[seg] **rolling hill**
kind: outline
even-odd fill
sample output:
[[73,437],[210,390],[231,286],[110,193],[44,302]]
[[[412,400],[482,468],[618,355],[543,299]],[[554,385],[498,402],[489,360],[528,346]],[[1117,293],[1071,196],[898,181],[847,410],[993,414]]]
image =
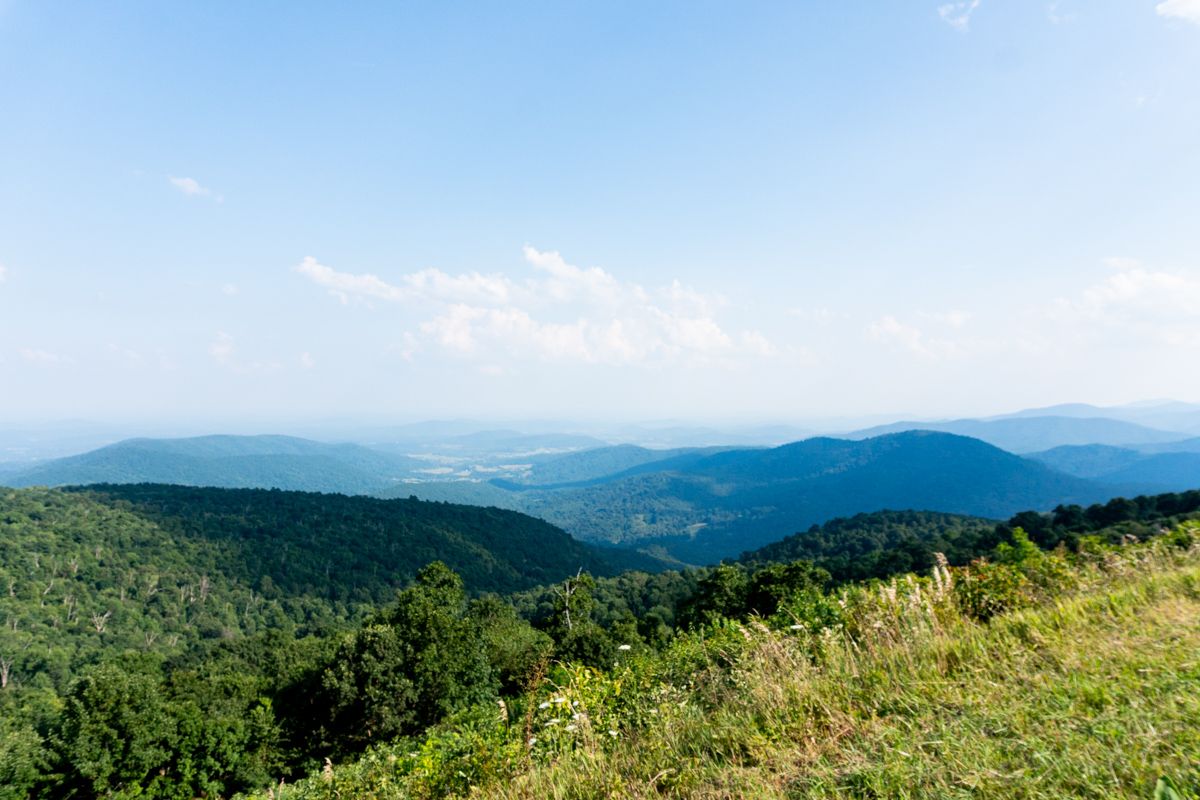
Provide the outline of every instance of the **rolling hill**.
[[596,485],[558,490],[532,489],[521,493],[521,509],[556,523],[581,539],[639,548],[657,548],[686,563],[710,563],[760,546],[824,520],[874,510],[916,508],[999,519],[1026,508],[1048,509],[1061,503],[1098,501],[1116,494],[1111,488],[1048,468],[975,439],[943,433],[914,431],[860,440],[817,438],[769,449],[732,450],[706,455],[689,454],[635,468]]
[[1100,445],[1078,446],[1066,446],[1028,455],[1033,459],[1062,472],[1118,487],[1145,492],[1165,492],[1189,490],[1200,487],[1200,453],[1187,449],[1196,439],[1178,443],[1149,446],[1141,450]]
[[1110,473],[1132,466],[1145,458],[1144,454],[1134,449],[1109,445],[1064,445],[1043,451],[1027,454],[1027,458],[1040,462],[1053,469],[1082,478],[1099,478]]
[[991,420],[1026,417],[1042,417],[1049,416],[1091,418],[1104,418],[1129,422],[1161,430],[1188,432],[1193,436],[1200,431],[1200,404],[1166,400],[1138,402],[1124,405],[1103,407],[1084,403],[1070,403],[1041,408],[1028,409],[987,418]]
[[330,444],[286,436],[236,436],[218,435],[177,439],[131,439],[79,455],[52,460],[2,477],[5,484],[16,487],[148,482],[231,488],[275,488],[287,490],[362,493],[381,490],[423,464],[400,455],[385,454],[356,444]]
[[1017,454],[1036,452],[1063,445],[1088,445],[1097,444],[1123,446],[1173,442],[1187,438],[1187,434],[1153,428],[1128,421],[1096,417],[1060,416],[1014,416],[1005,418],[985,420],[971,419],[920,422],[904,421],[865,429],[846,434],[845,438],[862,439],[892,433],[915,430],[937,431],[975,438]]

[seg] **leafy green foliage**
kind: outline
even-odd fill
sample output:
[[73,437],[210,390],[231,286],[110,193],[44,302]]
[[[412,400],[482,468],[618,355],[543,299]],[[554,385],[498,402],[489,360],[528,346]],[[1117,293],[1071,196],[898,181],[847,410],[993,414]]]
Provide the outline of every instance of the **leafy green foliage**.
[[[1195,496],[1160,496],[1018,516],[1000,525],[943,518],[923,532],[918,517],[883,514],[852,520],[800,540],[818,559],[744,563],[655,575],[640,573],[597,579],[575,567],[544,588],[521,593],[512,605],[492,593],[471,599],[463,579],[442,562],[416,569],[413,582],[369,609],[341,586],[305,595],[319,573],[307,560],[326,558],[320,524],[349,537],[379,509],[429,511],[420,524],[449,519],[465,510],[419,503],[348,504],[316,495],[128,486],[121,497],[105,492],[20,491],[2,496],[0,523],[7,547],[0,549],[0,662],[6,682],[0,693],[0,798],[90,796],[169,798],[224,796],[299,780],[298,796],[439,796],[501,786],[580,755],[635,754],[647,775],[614,771],[598,791],[618,795],[661,772],[662,763],[741,764],[761,747],[841,737],[858,719],[828,720],[838,707],[879,721],[910,712],[892,667],[918,662],[938,665],[937,686],[983,668],[974,631],[994,629],[1040,647],[1055,622],[1037,632],[1012,622],[1066,597],[1194,561],[1196,536]],[[887,571],[907,561],[885,557],[889,546],[913,540],[926,549],[948,541],[968,563],[951,569],[934,557],[928,577]],[[843,556],[829,532],[841,526],[887,581],[837,581],[825,566]],[[823,695],[787,682],[826,668],[839,675],[821,693],[853,688],[854,696]],[[268,552],[250,566],[224,568],[244,548],[274,549],[290,541],[303,542],[277,563]],[[653,778],[654,791],[689,793],[693,778],[683,770]],[[1181,604],[1195,599],[1196,579],[1192,566],[1175,591]],[[329,580],[367,580],[352,557]],[[1106,688],[1089,686],[1083,702],[1104,707]],[[1185,671],[1162,691],[1176,692],[1197,676]],[[254,563],[279,566],[253,584]],[[382,534],[367,531],[358,545],[375,546]],[[922,655],[906,648],[933,643],[942,649]],[[381,578],[363,596],[383,591]]]
[[835,582],[859,581],[885,577],[906,572],[925,572],[935,564],[935,553],[943,553],[952,564],[963,564],[991,550],[1003,537],[996,532],[996,522],[980,518],[924,511],[880,511],[831,520],[741,556],[740,561],[755,564],[807,559],[828,571]]
[[[1029,608],[997,614],[983,625],[957,608],[951,582],[977,565],[950,572],[939,565],[935,577],[842,586],[835,595],[842,619],[815,632],[717,620],[680,636],[660,651],[622,651],[604,670],[569,662],[527,695],[523,724],[490,715],[483,707],[422,737],[378,748],[362,759],[271,790],[277,800],[364,796],[391,798],[461,795],[484,798],[707,796],[799,797],[918,796],[995,798],[1064,796],[1145,798],[1175,785],[1164,774],[1197,786],[1195,714],[1200,713],[1200,677],[1190,656],[1200,644],[1197,554],[1163,540],[1121,551],[1108,545],[1104,560],[1067,556],[1073,580],[1030,597]],[[1016,540],[1004,555],[1013,571],[1040,558]]]
[[460,578],[439,561],[419,571],[415,585],[401,592],[394,604],[344,641],[321,676],[321,706],[328,709],[329,719],[323,732],[327,742],[340,744],[336,750],[362,749],[371,741],[416,733],[454,712],[494,695],[491,667],[478,621],[468,616],[466,596]]
[[511,591],[559,579],[581,568],[600,574],[613,574],[620,568],[606,553],[581,544],[549,524],[515,512],[402,499],[386,500],[364,497],[263,490],[226,490],[157,485],[94,486],[85,491],[101,502],[122,504],[178,537],[210,542],[220,546],[222,573],[254,585],[269,577],[274,591],[284,594],[326,598],[339,602],[383,603],[397,588],[412,581],[420,567],[440,559],[461,576],[473,592]]

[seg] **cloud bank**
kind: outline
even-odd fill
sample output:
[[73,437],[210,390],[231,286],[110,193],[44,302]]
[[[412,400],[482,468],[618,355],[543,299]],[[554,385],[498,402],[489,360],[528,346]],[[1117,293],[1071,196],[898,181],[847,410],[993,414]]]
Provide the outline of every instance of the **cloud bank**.
[[374,274],[339,271],[308,256],[294,269],[343,303],[398,304],[418,317],[415,326],[404,332],[402,355],[409,360],[426,348],[482,361],[533,359],[543,361],[621,366],[676,362],[714,364],[739,358],[771,356],[776,348],[759,332],[752,330],[729,331],[716,318],[724,302],[721,297],[696,291],[676,282],[653,290],[621,279],[601,268],[571,265],[557,252],[526,246],[522,254],[532,274],[519,278],[500,273],[471,272],[454,276],[437,269],[423,269],[388,281]]

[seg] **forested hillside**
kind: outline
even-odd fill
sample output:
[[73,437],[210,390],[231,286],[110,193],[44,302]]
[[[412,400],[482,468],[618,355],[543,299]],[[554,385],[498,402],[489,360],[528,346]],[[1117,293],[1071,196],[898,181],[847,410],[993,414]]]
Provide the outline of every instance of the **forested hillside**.
[[[1200,677],[1188,659],[1200,642],[1195,584],[1200,574],[1200,528],[1187,522],[1145,544],[1106,545],[1100,537],[1082,535],[1075,550],[1042,551],[1017,528],[984,559],[958,569],[937,565],[928,577],[904,576],[883,584],[851,584],[825,592],[814,569],[796,563],[758,572],[742,587],[743,597],[773,598],[773,611],[761,616],[718,603],[739,587],[719,568],[697,590],[689,629],[649,648],[626,628],[624,646],[598,669],[576,654],[520,695],[506,697],[498,717],[486,705],[461,712],[422,735],[375,747],[358,760],[329,764],[306,780],[258,796],[296,800],[365,796],[387,798],[458,796],[513,798],[630,796],[635,797],[1022,797],[1189,798],[1200,788],[1194,719],[1200,712]],[[1017,768],[1031,752],[1045,755],[1037,768]]]
[[74,490],[0,490],[0,660],[2,681],[63,688],[77,669],[101,651],[130,649],[167,655],[182,652],[205,640],[228,640],[265,631],[324,632],[356,620],[412,582],[418,570],[434,560],[452,565],[472,593],[505,592],[560,580],[581,570],[607,576],[630,564],[630,553],[598,553],[545,523],[513,512],[401,500],[392,501],[261,490],[223,490],[154,485],[128,485]]
[[[737,659],[740,623],[812,632],[815,659],[835,637],[861,629],[859,600],[877,592],[854,581],[862,572],[886,579],[928,563],[943,593],[951,580],[935,554],[942,546],[962,565],[985,554],[995,560],[956,567],[947,611],[978,622],[1072,587],[1070,571],[1123,563],[1110,547],[1153,538],[1157,563],[1194,549],[1195,533],[1178,525],[1200,515],[1200,491],[1019,514],[1003,523],[932,513],[886,512],[831,522],[732,564],[660,574],[591,575],[612,565],[550,526],[514,513],[426,503],[280,492],[136,485],[75,490],[9,490],[0,494],[0,777],[0,798],[227,796],[318,775],[298,796],[446,796],[511,778],[536,763],[574,752],[582,730],[619,742],[655,730],[650,719],[691,696],[661,682],[655,663],[686,663],[685,675]],[[477,590],[519,588],[514,578],[545,583],[504,599]],[[414,563],[438,555],[457,562],[467,581],[440,560],[409,573]],[[733,696],[703,694],[716,702],[742,702]],[[650,671],[624,672],[636,662]]]
[[[916,508],[983,517],[1003,517],[1027,507],[1047,509],[1061,503],[1098,501],[1120,494],[1183,490],[1200,482],[1200,454],[1190,452],[1188,441],[1141,445],[1139,450],[1096,445],[1058,448],[1021,458],[973,438],[927,431],[912,431],[860,440],[815,438],[773,448],[706,447],[659,450],[629,445],[594,447],[599,441],[579,436],[526,435],[497,430],[464,436],[375,442],[375,448],[276,436],[217,436],[167,440],[137,439],[0,476],[8,484],[160,483],[316,490],[398,499],[422,499],[522,511],[555,524],[581,540],[655,555],[669,563],[701,565],[777,540],[782,532],[800,529],[837,517],[889,508]],[[986,422],[990,425],[1039,425],[1049,418],[1034,417]],[[1106,421],[1063,418],[1072,425]],[[559,453],[556,448],[586,448]]]
[[963,564],[989,551],[1006,537],[1006,526],[987,519],[934,512],[912,511],[882,511],[835,519],[756,550],[742,554],[739,560],[750,565],[808,559],[827,570],[835,581],[863,580],[906,572],[924,572],[934,566],[936,553],[941,553],[953,564]]
[[289,490],[358,493],[375,492],[397,482],[421,463],[399,454],[387,454],[354,444],[330,444],[283,436],[207,436],[182,439],[131,439],[75,456],[58,459],[24,469],[6,476],[5,483],[12,486],[53,486],[104,483],[136,483],[147,482],[235,488],[275,488]]
[[583,540],[609,542],[629,547],[660,548],[684,563],[703,564],[778,540],[781,531],[792,531],[839,516],[891,508],[914,508],[1000,519],[1026,508],[1048,509],[1062,503],[1093,502],[1111,497],[1115,490],[1064,474],[971,438],[917,430],[859,441],[817,438],[775,448],[688,454],[647,464],[588,487],[524,493],[521,509],[552,521]]
[[1029,457],[1062,472],[1115,486],[1162,491],[1181,491],[1200,485],[1200,450],[1193,439],[1188,441],[1135,449],[1100,445],[1064,446],[1033,454]]
[[221,572],[253,583],[267,576],[282,592],[378,603],[412,579],[418,569],[436,559],[458,571],[472,592],[503,592],[558,579],[579,569],[611,575],[625,568],[656,566],[656,561],[632,553],[591,547],[580,543],[548,523],[513,511],[403,499],[384,500],[367,497],[248,489],[227,490],[143,484],[86,487],[78,491],[110,503],[128,503],[131,510],[177,536],[212,543],[226,553]]

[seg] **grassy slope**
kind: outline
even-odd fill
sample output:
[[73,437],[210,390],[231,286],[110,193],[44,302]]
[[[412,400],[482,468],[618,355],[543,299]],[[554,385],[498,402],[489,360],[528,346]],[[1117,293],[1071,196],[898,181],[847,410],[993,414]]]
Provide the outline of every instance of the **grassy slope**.
[[549,768],[531,772],[511,786],[496,786],[482,796],[505,798],[605,798],[611,790],[632,798],[658,796],[797,798],[887,797],[892,798],[1151,798],[1155,780],[1165,771],[1183,785],[1200,786],[1200,585],[1200,568],[1194,566],[1110,591],[1080,596],[1050,608],[1014,614],[984,628],[964,623],[918,644],[894,646],[875,653],[841,652],[821,671],[793,659],[795,654],[764,641],[760,655],[747,668],[741,692],[711,712],[662,733],[668,745],[663,758],[649,761],[644,741],[608,752],[581,752]]
[[[839,635],[825,639],[823,656],[815,661],[798,635],[750,625],[708,650],[710,666],[689,672],[658,664],[647,691],[636,667],[611,679],[617,694],[635,692],[638,700],[619,722],[594,712],[594,727],[583,725],[574,744],[536,757],[511,775],[484,782],[471,797],[516,798],[688,797],[703,798],[1152,798],[1157,777],[1168,774],[1188,797],[1200,797],[1200,573],[1200,551],[1181,557],[1141,552],[1077,574],[1083,588],[1039,607],[1003,615],[984,625],[968,621],[935,598],[913,606],[904,587],[863,621],[868,634],[852,645]],[[395,756],[380,755],[275,793],[282,798],[430,796],[406,780]],[[597,677],[574,680],[553,690],[586,700]],[[533,727],[543,739],[550,731],[537,718]],[[604,728],[620,726],[620,738],[607,737]],[[641,715],[643,723],[624,726],[630,715]]]

